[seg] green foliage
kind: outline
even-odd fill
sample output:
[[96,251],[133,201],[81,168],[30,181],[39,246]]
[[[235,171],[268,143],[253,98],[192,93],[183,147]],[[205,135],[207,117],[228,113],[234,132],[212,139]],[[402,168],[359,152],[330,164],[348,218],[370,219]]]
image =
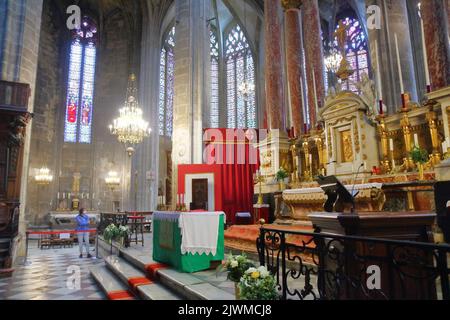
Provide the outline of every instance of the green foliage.
[[247,258],[245,254],[234,256],[230,253],[225,261],[218,269],[219,272],[227,271],[227,279],[234,282],[239,282],[245,271],[254,266],[254,264],[249,260]]
[[422,149],[416,146],[415,145],[413,149],[411,152],[411,157],[414,162],[423,164],[427,162],[429,158],[428,152],[424,149]]
[[280,167],[280,168],[276,174],[276,178],[278,182],[279,181],[286,179],[289,176],[286,170],[282,167]]
[[277,290],[275,278],[268,271],[265,267],[262,266],[258,268],[250,268],[246,270],[244,274],[241,278],[239,285],[240,291],[240,296],[242,300],[277,300],[279,297]]

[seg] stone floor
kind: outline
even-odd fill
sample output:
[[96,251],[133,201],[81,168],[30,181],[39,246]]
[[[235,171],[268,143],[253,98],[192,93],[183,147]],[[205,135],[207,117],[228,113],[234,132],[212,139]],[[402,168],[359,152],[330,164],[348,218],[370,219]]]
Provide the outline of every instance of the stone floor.
[[[89,268],[103,262],[101,259],[95,259],[79,258],[79,254],[78,247],[68,248],[39,250],[37,247],[37,243],[31,240],[28,258],[28,264],[24,266],[18,266],[15,271],[12,278],[0,279],[0,300],[102,300],[106,298],[90,275]],[[79,269],[79,281],[74,279]]]

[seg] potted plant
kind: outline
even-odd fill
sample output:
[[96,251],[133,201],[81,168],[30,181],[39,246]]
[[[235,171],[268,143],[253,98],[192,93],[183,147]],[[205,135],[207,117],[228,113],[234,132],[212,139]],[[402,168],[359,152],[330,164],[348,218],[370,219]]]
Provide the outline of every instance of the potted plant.
[[258,268],[251,267],[247,270],[242,277],[239,284],[240,292],[240,296],[242,300],[277,300],[279,297],[277,289],[277,285],[274,276],[270,274],[266,267],[262,266]]
[[280,167],[280,168],[276,174],[276,178],[279,184],[281,192],[282,191],[285,189],[286,184],[285,179],[287,179],[289,176],[288,172],[282,167]]
[[413,161],[417,164],[419,173],[419,180],[424,180],[424,164],[428,162],[429,156],[427,151],[416,146],[414,146],[412,151],[411,152],[411,157]]
[[235,292],[236,300],[239,300],[240,296],[239,287],[239,283],[246,270],[247,270],[255,265],[249,260],[247,258],[245,254],[234,256],[230,253],[227,258],[221,266],[219,266],[219,271],[227,270],[227,279],[235,283]]
[[117,234],[117,237],[119,241],[121,247],[123,247],[131,232],[130,228],[127,226],[119,226]]

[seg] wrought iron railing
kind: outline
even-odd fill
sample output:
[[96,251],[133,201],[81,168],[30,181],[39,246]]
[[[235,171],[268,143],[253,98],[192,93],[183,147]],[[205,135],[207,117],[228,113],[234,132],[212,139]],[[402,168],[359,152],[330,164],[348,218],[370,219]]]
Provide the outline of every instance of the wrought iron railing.
[[257,248],[261,265],[266,266],[276,277],[281,299],[320,300],[338,300],[347,299],[362,300],[375,299],[379,300],[402,299],[450,300],[449,273],[450,246],[445,244],[436,244],[351,236],[344,236],[316,233],[277,230],[261,228],[260,236],[257,240]]

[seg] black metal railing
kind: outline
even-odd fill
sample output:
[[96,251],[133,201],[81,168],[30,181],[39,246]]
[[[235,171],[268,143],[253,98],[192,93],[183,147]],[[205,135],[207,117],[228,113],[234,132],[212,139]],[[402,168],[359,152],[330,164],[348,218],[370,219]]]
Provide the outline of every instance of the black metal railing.
[[344,236],[296,231],[285,231],[261,228],[260,236],[257,240],[257,248],[261,265],[266,266],[276,278],[281,299],[320,300],[366,300],[371,299],[382,300],[401,299],[450,300],[448,259],[450,259],[450,245],[438,244],[351,236]]

